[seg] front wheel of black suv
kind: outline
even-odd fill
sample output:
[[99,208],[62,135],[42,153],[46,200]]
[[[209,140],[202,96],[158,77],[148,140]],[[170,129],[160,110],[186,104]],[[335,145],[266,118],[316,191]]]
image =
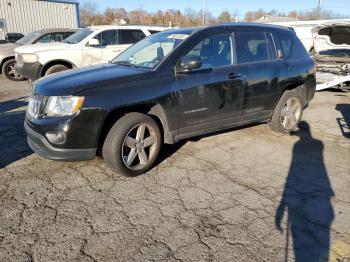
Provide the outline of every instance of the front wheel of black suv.
[[296,90],[286,90],[282,95],[273,113],[272,118],[270,122],[270,126],[273,131],[281,133],[289,133],[297,130],[298,125],[302,117],[303,110],[303,106],[302,99]]
[[150,116],[139,113],[128,113],[117,121],[110,130],[105,140],[102,151],[103,157],[108,167],[115,171],[119,172],[125,175],[135,176],[145,173],[152,167],[158,156],[161,146],[161,133],[158,124]]

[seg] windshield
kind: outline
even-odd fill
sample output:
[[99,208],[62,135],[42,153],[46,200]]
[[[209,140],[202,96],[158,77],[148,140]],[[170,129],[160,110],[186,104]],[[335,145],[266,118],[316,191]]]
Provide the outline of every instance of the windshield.
[[190,35],[186,34],[175,34],[170,32],[165,33],[159,33],[148,37],[137,43],[111,61],[115,63],[121,64],[127,66],[132,66],[150,69],[153,69],[168,55],[185,39]]
[[64,43],[75,44],[80,42],[88,36],[93,32],[95,31],[89,28],[85,28],[85,29],[80,30],[70,36],[63,41]]
[[16,40],[16,44],[22,45],[26,45],[31,44],[37,39],[37,37],[41,35],[42,34],[38,31],[33,31],[35,32],[32,32],[26,35],[17,41]]

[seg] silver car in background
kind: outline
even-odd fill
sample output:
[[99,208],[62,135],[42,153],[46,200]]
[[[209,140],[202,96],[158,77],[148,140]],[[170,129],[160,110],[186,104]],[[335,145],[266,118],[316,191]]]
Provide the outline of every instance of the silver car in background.
[[67,29],[60,28],[56,29],[45,29],[37,31],[32,32],[28,34],[16,42],[12,43],[4,44],[0,45],[0,73],[5,77],[10,80],[15,81],[21,81],[26,79],[24,77],[15,72],[14,68],[15,62],[16,64],[15,58],[15,54],[14,49],[22,45],[29,45],[39,43],[60,42],[64,40],[71,35],[75,33],[79,29]]

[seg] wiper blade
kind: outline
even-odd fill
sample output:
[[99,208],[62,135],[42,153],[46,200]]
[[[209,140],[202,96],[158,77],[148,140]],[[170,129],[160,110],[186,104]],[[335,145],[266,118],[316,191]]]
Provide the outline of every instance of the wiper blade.
[[113,62],[114,64],[126,66],[133,67],[135,67],[133,64],[128,61],[122,61],[124,60],[120,61]]

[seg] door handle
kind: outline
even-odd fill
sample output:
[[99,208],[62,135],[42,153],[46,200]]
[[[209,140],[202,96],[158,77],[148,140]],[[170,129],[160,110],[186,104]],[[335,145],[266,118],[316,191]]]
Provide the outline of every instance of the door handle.
[[119,52],[123,51],[119,49],[118,50],[114,50],[111,52]]
[[242,76],[243,75],[234,73],[230,73],[227,75],[227,79],[236,79],[242,77]]

